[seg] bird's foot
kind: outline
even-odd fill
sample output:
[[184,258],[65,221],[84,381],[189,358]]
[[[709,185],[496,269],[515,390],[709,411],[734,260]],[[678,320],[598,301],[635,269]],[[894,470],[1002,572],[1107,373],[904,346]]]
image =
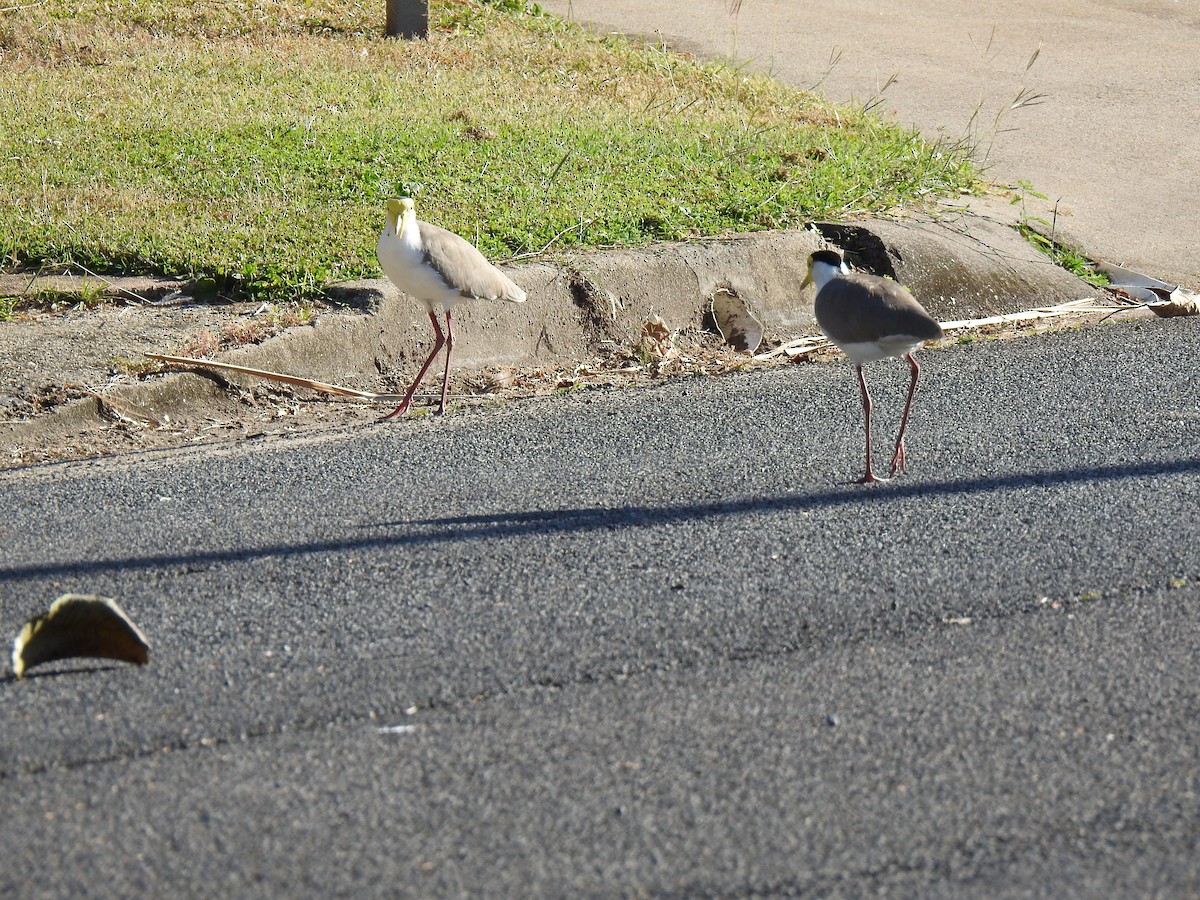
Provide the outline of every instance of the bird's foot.
[[857,479],[854,483],[860,484],[879,483],[888,481],[888,478],[881,477],[876,475],[873,470],[869,469],[861,478]]
[[907,474],[906,461],[906,454],[902,444],[897,448],[890,465],[890,477],[894,477],[898,474]]
[[388,421],[394,418],[402,417],[408,413],[410,404],[408,403],[403,403],[391,412],[381,417],[376,420],[377,423]]

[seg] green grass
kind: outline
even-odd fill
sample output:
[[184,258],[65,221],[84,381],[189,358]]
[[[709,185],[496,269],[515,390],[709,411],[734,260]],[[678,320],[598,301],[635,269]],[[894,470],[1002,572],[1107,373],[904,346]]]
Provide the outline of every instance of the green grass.
[[[1031,245],[1050,258],[1054,263],[1093,285],[1101,287],[1110,283],[1108,276],[1096,267],[1092,260],[1075,248],[1056,239],[1056,221],[1026,214],[1026,197],[1031,197],[1044,201],[1048,200],[1047,196],[1036,191],[1028,181],[1018,181],[1017,193],[1011,202],[1021,207],[1016,229]],[[1055,209],[1055,220],[1057,216],[1057,203]]]
[[[1110,281],[1105,273],[1096,268],[1093,262],[1078,250],[1060,242],[1038,230],[1030,224],[1032,220],[1020,222],[1016,226],[1017,230],[1030,244],[1049,257],[1059,266],[1074,274],[1085,281],[1096,286],[1108,285]],[[1048,228],[1050,223],[1038,218],[1038,223]]]
[[0,15],[0,179],[12,200],[0,207],[0,269],[75,261],[99,273],[158,273],[213,281],[217,289],[273,299],[316,296],[329,281],[379,274],[373,250],[387,197],[413,193],[422,217],[459,232],[499,259],[576,246],[633,245],[874,214],[975,187],[977,172],[963,153],[925,143],[918,135],[856,108],[837,107],[771,80],[648,46],[596,35],[511,1],[443,0],[433,6],[431,39],[407,43],[381,38],[383,4],[340,0],[303,0],[185,3],[169,0],[48,0]]

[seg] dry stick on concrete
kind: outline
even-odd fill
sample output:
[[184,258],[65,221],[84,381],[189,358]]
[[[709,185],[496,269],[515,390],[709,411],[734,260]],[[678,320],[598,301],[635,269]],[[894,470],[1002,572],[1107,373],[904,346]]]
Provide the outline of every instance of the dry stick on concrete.
[[823,336],[810,336],[794,340],[766,352],[754,356],[754,360],[767,360],[777,356],[786,355],[791,358],[797,357],[833,346],[832,342]]
[[[229,363],[165,354],[145,353],[148,358],[179,365],[198,366],[250,375],[306,388],[319,392],[376,402],[395,402],[401,395],[357,390],[301,377],[267,371]],[[941,323],[944,331],[961,330],[995,324],[1005,324],[1075,314],[1094,312],[1115,312],[1132,306],[1097,306],[1093,297],[1029,311]],[[795,340],[753,357],[756,360],[767,360],[783,355],[793,358],[833,346],[824,336],[810,336]],[[617,374],[624,371],[639,371],[639,366],[626,370],[618,370]]]
[[149,425],[155,428],[161,428],[165,423],[148,413],[138,411],[109,397],[85,387],[81,389],[97,401],[103,414],[119,420],[127,420],[140,425]]
[[[99,282],[103,288],[109,290],[115,295],[126,295],[144,304],[152,303],[147,298],[133,291],[116,284],[111,280],[94,272],[86,266],[76,262],[65,263],[68,268],[73,267],[82,271],[87,276]],[[43,262],[29,280],[22,291],[22,295],[28,294],[43,277],[47,264]],[[57,276],[46,276],[47,281],[53,279]],[[61,277],[79,277],[65,274]],[[0,13],[6,11],[0,8]]]
[[97,274],[81,264],[77,263],[71,263],[88,275],[100,281],[109,288],[114,290],[119,294],[126,294],[144,304],[149,304],[149,300],[135,292],[119,286],[113,282]]
[[1095,298],[1086,298],[1078,300],[1070,301],[1055,306],[1039,308],[1027,311],[993,316],[977,319],[963,320],[941,323],[944,330],[962,330],[996,324],[1005,324],[1077,314],[1097,312],[1115,312],[1128,307],[1124,306],[1098,305]]
[[252,368],[229,363],[163,354],[145,353],[148,358],[179,365],[191,365],[241,373],[289,384],[308,388],[319,392],[373,401],[385,401],[392,402],[401,398],[401,395],[363,391],[325,383],[301,377]]
[[[966,320],[959,320],[941,323],[944,331],[963,330],[997,324],[1007,324],[1077,314],[1100,312],[1115,312],[1136,307],[1132,305],[1105,306],[1096,304],[1095,298],[1085,298],[1050,307],[1045,307],[1027,311]],[[795,357],[831,346],[831,342],[820,336],[797,339],[753,358],[763,360],[780,355]]]

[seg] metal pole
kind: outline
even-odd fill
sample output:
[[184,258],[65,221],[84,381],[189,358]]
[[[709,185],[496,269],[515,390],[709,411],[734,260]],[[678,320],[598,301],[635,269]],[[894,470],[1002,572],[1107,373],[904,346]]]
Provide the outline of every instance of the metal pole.
[[386,34],[390,37],[401,37],[411,39],[428,37],[428,0],[386,0]]

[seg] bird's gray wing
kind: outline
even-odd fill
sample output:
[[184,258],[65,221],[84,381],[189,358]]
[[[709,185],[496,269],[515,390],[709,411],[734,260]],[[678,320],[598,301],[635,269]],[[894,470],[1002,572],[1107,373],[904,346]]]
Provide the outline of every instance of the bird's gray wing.
[[837,343],[852,343],[876,341],[881,337],[902,335],[925,340],[936,340],[944,335],[940,326],[903,286],[888,279],[856,273],[835,279],[822,288],[817,298],[817,313],[822,329]]
[[422,221],[419,225],[423,245],[425,262],[435,270],[448,287],[471,299],[504,300],[522,303],[526,298],[525,292],[503,273],[489,262],[478,249],[457,234]]

